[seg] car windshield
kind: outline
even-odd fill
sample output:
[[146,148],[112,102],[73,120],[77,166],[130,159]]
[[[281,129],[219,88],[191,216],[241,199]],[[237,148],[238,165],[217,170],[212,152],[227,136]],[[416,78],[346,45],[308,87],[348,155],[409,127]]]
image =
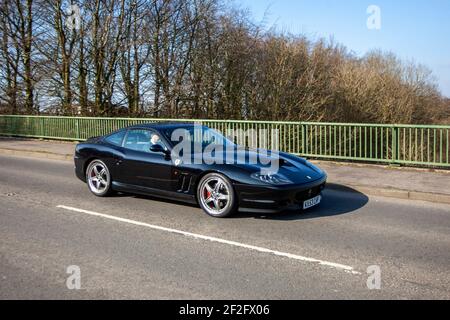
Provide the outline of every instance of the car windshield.
[[203,149],[207,146],[215,145],[232,146],[236,145],[230,140],[220,133],[213,129],[203,126],[189,126],[187,127],[175,128],[167,129],[165,133],[167,137],[172,143],[176,144],[186,139],[190,141],[195,145],[201,145]]

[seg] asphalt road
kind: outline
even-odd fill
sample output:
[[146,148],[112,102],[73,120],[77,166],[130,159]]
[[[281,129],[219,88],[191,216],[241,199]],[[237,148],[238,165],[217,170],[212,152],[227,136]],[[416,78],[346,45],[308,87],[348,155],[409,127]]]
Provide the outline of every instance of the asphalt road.
[[[120,195],[110,198],[95,198],[83,183],[74,178],[72,162],[0,156],[0,299],[271,299],[450,299],[450,206],[423,202],[372,197],[352,192],[327,190],[321,206],[306,213],[289,212],[278,215],[241,214],[231,219],[212,219],[194,206],[129,195]],[[369,290],[367,286],[367,267],[378,265],[381,271],[381,290]],[[80,267],[81,290],[68,290],[66,283],[68,277],[67,268],[73,265]]]

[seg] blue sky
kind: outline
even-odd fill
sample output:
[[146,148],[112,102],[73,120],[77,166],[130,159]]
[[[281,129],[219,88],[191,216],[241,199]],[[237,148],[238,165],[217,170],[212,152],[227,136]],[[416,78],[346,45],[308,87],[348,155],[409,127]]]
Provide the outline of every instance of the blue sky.
[[[450,0],[299,0],[233,0],[239,7],[249,9],[256,22],[264,22],[266,26],[276,26],[281,29],[295,33],[303,33],[313,38],[333,36],[336,41],[341,43],[357,54],[362,55],[372,49],[380,49],[393,52],[403,59],[426,65],[432,70],[444,95],[450,97]],[[381,30],[369,30],[366,23],[369,16],[367,9],[371,4],[379,7],[381,11]]]

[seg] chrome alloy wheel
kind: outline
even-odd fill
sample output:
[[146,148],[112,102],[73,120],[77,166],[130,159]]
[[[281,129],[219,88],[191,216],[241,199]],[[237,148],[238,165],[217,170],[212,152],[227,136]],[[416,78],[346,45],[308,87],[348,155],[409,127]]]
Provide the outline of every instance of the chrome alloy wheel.
[[98,160],[94,160],[89,166],[87,170],[87,180],[89,188],[94,194],[100,196],[104,195],[108,192],[110,183],[110,177],[109,172],[105,164]]
[[208,178],[203,181],[200,187],[200,201],[202,202],[202,206],[207,212],[209,214],[213,216],[220,216],[226,212],[232,204],[231,201],[232,196],[227,183],[220,177],[215,175]]

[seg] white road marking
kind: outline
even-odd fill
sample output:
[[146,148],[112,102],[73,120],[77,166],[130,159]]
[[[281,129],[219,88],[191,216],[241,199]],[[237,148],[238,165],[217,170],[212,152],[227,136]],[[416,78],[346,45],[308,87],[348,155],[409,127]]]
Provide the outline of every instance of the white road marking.
[[294,254],[273,250],[266,248],[223,239],[188,232],[180,230],[153,225],[138,221],[119,217],[95,212],[62,205],[58,205],[57,208],[104,218],[139,226],[161,231],[182,235],[188,237],[214,242],[247,249],[264,253],[275,255],[305,262],[317,263],[317,264],[337,269],[343,270],[346,272],[354,274],[361,274],[359,271],[355,271],[353,267],[337,263],[335,263],[318,259],[306,257]]

